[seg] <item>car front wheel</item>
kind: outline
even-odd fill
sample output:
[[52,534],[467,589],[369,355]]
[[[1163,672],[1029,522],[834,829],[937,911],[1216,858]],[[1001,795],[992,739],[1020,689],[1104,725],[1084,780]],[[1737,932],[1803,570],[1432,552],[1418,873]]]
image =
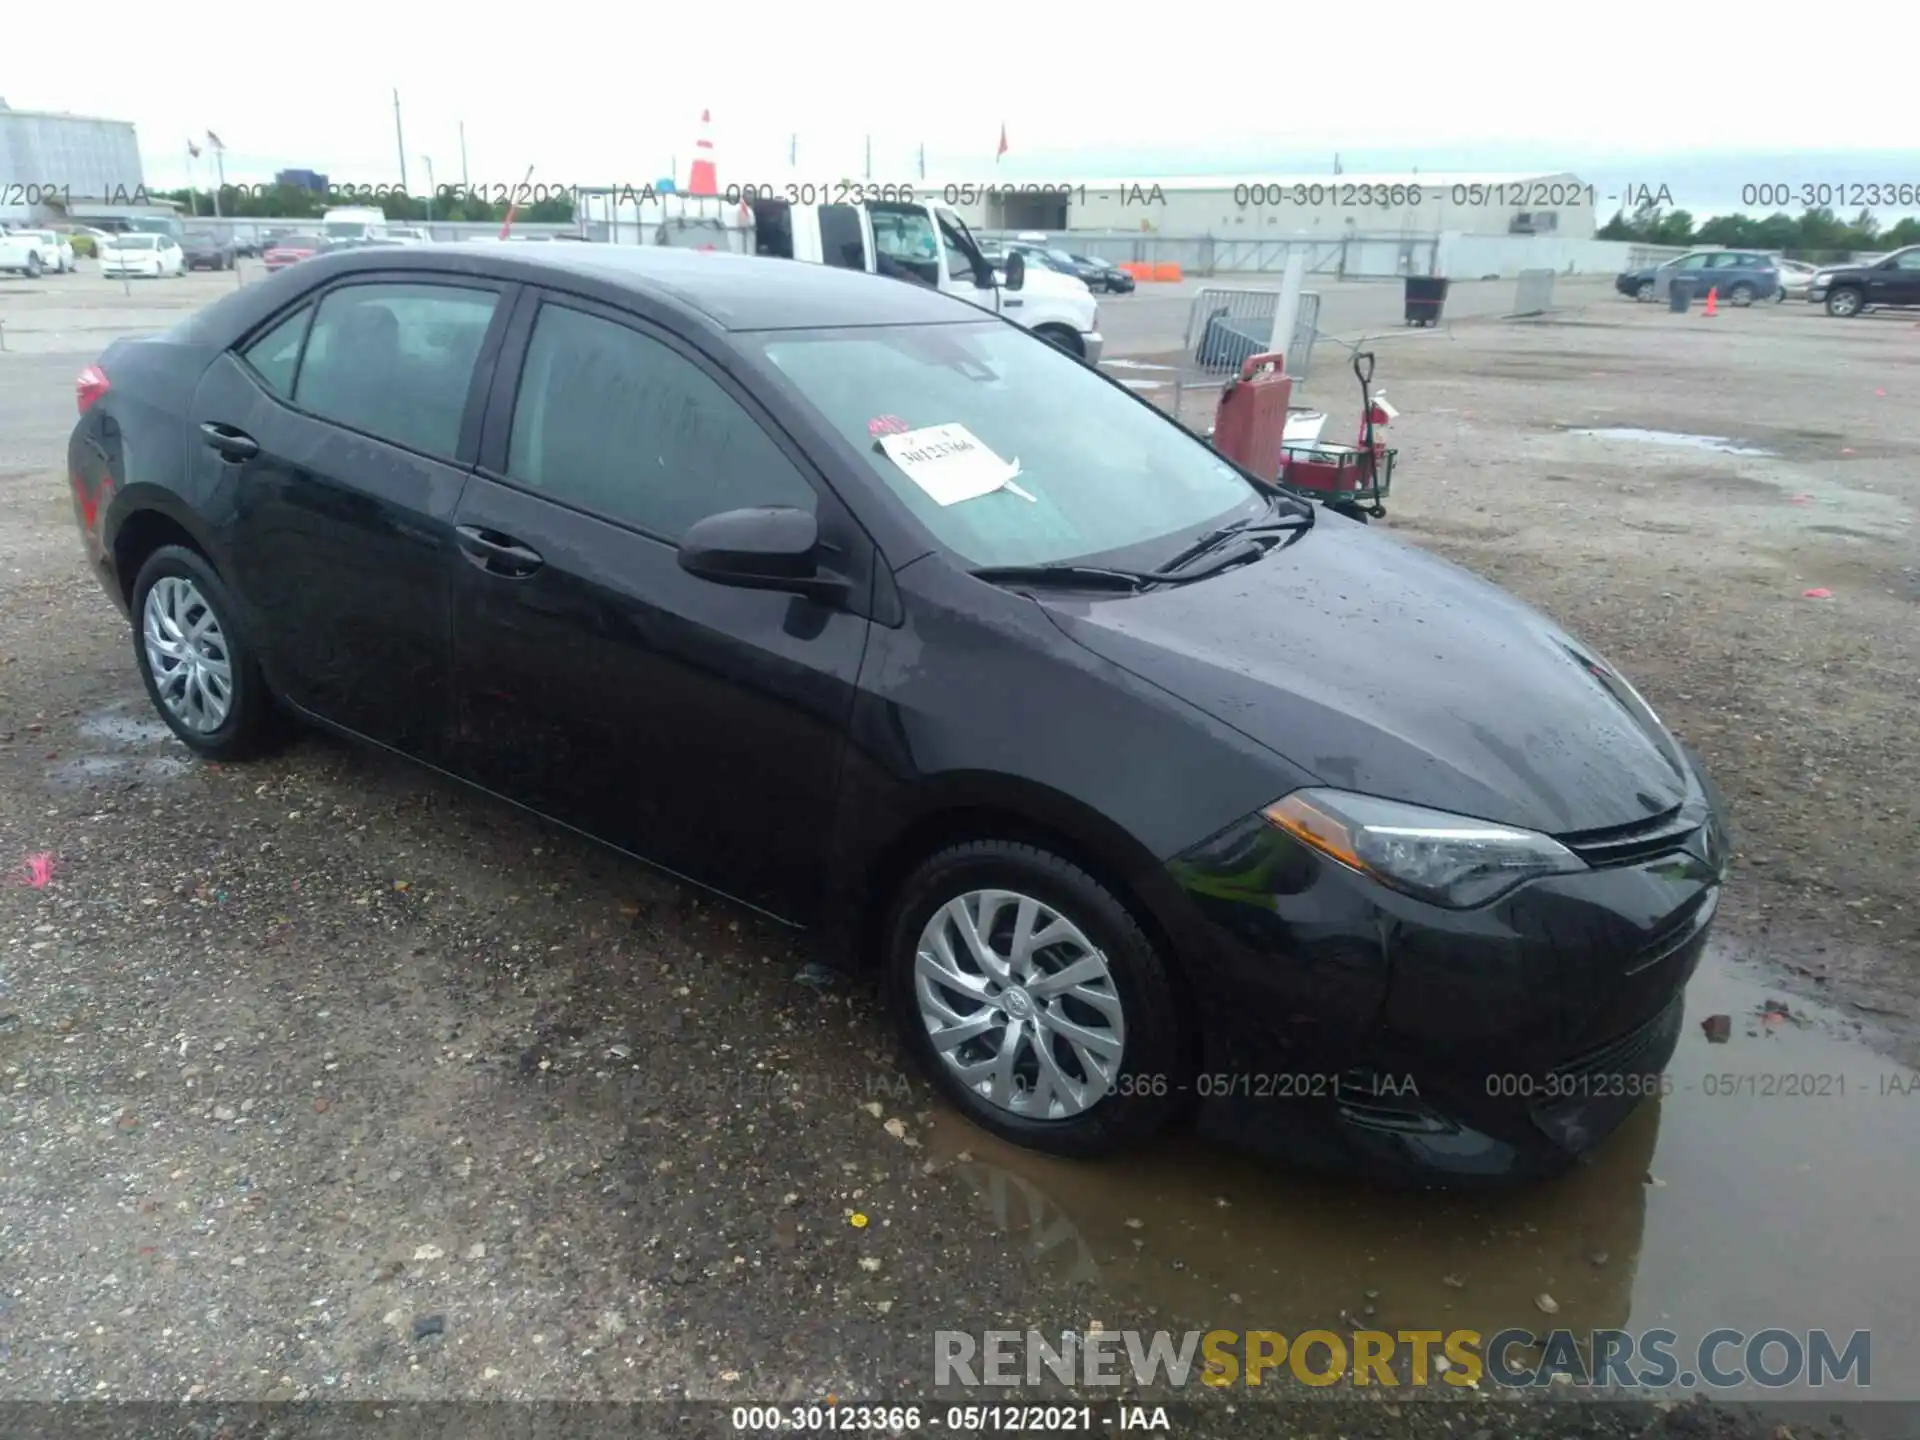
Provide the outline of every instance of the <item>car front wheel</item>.
[[1858,314],[1863,307],[1863,296],[1859,290],[1850,288],[1833,289],[1827,297],[1826,308],[1829,315],[1838,318],[1847,318]]
[[944,849],[921,864],[903,885],[886,927],[884,961],[891,1006],[908,1048],[945,1096],[983,1129],[1028,1148],[1070,1157],[1108,1153],[1143,1140],[1165,1124],[1185,1098],[1181,1011],[1167,965],[1125,904],[1079,866],[1047,850],[1008,841],[976,841]]
[[1637,287],[1634,297],[1638,302],[1649,302],[1655,298],[1656,287],[1653,281],[1643,281]]
[[1738,307],[1750,307],[1754,301],[1756,292],[1754,286],[1745,282],[1739,282],[1729,292],[1729,302]]
[[196,552],[181,546],[163,546],[150,556],[139,571],[132,594],[136,661],[150,699],[166,724],[188,748],[211,760],[234,760],[259,752],[278,732],[278,716],[254,656],[235,629],[236,604],[211,565]]

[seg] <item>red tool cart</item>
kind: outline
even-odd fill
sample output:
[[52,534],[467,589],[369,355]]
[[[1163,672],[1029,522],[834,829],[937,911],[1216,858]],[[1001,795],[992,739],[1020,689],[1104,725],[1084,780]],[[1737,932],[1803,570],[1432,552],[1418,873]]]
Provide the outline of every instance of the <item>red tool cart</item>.
[[1323,444],[1285,444],[1277,479],[1284,488],[1361,522],[1386,515],[1383,499],[1388,495],[1397,452],[1376,438],[1376,430],[1393,419],[1393,409],[1371,393],[1375,356],[1369,351],[1354,355],[1353,368],[1362,390],[1363,407],[1357,445]]
[[1357,444],[1295,443],[1285,440],[1293,378],[1284,374],[1280,354],[1267,353],[1248,356],[1239,375],[1228,382],[1220,401],[1211,437],[1213,448],[1255,474],[1276,479],[1284,489],[1359,521],[1386,514],[1382,500],[1389,494],[1396,452],[1375,438],[1396,412],[1371,391],[1374,355],[1365,351],[1354,356],[1354,370],[1361,383],[1363,406]]

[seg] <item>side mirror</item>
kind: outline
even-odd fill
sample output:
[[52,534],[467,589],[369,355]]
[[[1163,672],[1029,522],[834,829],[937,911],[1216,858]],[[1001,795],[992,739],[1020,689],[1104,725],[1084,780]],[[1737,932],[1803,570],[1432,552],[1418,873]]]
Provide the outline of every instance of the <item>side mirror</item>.
[[1026,266],[1023,253],[1013,250],[1007,255],[1004,267],[1005,277],[1005,288],[1010,291],[1020,291],[1024,285]]
[[786,591],[832,604],[846,597],[848,584],[840,577],[819,573],[819,528],[815,515],[793,507],[760,507],[721,512],[698,521],[685,534],[677,547],[680,568],[703,579],[740,588]]

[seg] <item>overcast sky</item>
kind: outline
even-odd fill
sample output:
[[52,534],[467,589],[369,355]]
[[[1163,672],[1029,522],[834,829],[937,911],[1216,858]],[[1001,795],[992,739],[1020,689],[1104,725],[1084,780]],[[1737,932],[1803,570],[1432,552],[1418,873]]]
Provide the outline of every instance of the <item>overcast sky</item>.
[[228,182],[264,180],[286,165],[321,169],[337,182],[397,182],[393,89],[401,92],[409,189],[425,191],[428,156],[439,185],[461,180],[459,125],[465,121],[467,178],[477,185],[518,182],[530,163],[547,183],[650,183],[676,162],[684,179],[702,108],[711,108],[722,182],[786,178],[789,136],[795,135],[805,178],[861,176],[870,132],[876,179],[914,179],[922,143],[932,179],[991,177],[1002,122],[1010,140],[1001,176],[1046,180],[1112,173],[1328,170],[1337,150],[1353,169],[1587,168],[1619,157],[1703,151],[1778,152],[1791,173],[1753,178],[1805,180],[1790,152],[1844,149],[1910,133],[1901,88],[1838,65],[1786,66],[1769,41],[1711,53],[1664,44],[1654,12],[1630,21],[1639,38],[1624,39],[1622,13],[1549,6],[1276,5],[1269,1],[1204,8],[1219,20],[1194,26],[1158,18],[1194,7],[972,3],[851,7],[736,4],[523,7],[444,11],[451,23],[391,2],[331,0],[318,8],[182,10],[173,22],[92,35],[68,6],[26,3],[8,17],[9,50],[20,56],[85,58],[12,67],[0,92],[15,109],[67,110],[135,121],[150,186],[185,183],[185,141],[213,129],[226,141]]

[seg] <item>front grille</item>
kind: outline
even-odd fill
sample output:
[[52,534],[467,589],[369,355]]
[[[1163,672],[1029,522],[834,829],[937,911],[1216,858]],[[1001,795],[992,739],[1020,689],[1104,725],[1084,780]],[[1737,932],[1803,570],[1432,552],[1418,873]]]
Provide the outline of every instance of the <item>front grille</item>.
[[1656,1040],[1672,1021],[1674,1011],[1684,1004],[1684,994],[1677,994],[1658,1014],[1632,1031],[1556,1066],[1548,1073],[1559,1080],[1588,1079],[1616,1076],[1635,1076],[1647,1073],[1644,1063]]
[[1686,816],[1683,806],[1677,806],[1652,819],[1627,825],[1557,837],[1570,850],[1593,868],[1602,868],[1637,863],[1684,849],[1700,826],[1700,820]]

